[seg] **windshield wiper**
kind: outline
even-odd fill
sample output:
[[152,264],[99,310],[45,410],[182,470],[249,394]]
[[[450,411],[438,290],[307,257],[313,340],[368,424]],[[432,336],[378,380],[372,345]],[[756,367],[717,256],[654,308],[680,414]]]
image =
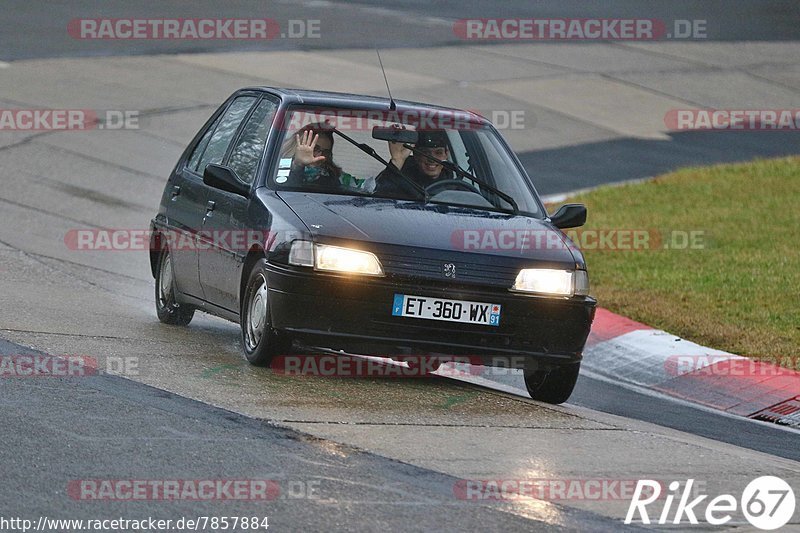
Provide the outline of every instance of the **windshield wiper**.
[[[390,163],[385,160],[370,146],[364,143],[359,143],[350,137],[335,128],[331,128],[332,131],[365,153],[383,164],[386,168],[390,168]],[[403,174],[401,170],[391,165],[391,170],[388,174],[393,175],[397,175],[404,179],[422,197],[425,203],[428,203],[429,196],[425,188],[416,183],[413,179]]]
[[418,154],[433,162],[437,163],[445,168],[454,172],[463,178],[466,178],[485,188],[507,202],[512,207],[514,214],[519,214],[519,207],[513,198],[509,195],[501,191],[476,177],[453,162],[446,160],[440,160],[405,142],[403,146],[407,149],[411,150],[414,154]]

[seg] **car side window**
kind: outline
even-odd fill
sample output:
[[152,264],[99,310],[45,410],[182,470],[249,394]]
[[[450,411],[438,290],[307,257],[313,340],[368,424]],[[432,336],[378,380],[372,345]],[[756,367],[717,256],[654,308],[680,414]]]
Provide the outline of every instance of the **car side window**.
[[187,162],[187,168],[192,170],[197,171],[201,156],[202,156],[208,144],[211,137],[220,121],[220,117],[218,117],[206,131],[194,149]]
[[256,98],[255,96],[242,96],[234,100],[228,108],[211,135],[204,151],[195,169],[198,172],[202,174],[208,164],[218,164],[222,163],[223,159],[232,140],[240,124],[253,104]]
[[251,115],[233,149],[229,160],[228,165],[238,176],[242,181],[249,184],[253,182],[264,148],[268,132],[277,108],[277,103],[267,98],[263,98]]

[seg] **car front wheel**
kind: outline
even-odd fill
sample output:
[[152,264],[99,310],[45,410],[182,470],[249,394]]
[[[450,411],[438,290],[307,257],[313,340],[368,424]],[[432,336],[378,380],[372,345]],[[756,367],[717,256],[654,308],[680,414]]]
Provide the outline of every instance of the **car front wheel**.
[[269,302],[265,259],[260,259],[253,267],[248,278],[242,300],[241,320],[242,342],[246,359],[252,364],[258,366],[268,366],[274,357],[286,351],[290,343],[278,332],[272,328],[270,307]]
[[536,400],[552,404],[560,404],[568,400],[573,391],[576,384],[580,368],[580,363],[565,364],[549,371],[538,370],[530,371],[526,370],[524,375],[526,387],[531,397]]
[[194,315],[195,309],[192,307],[180,304],[176,301],[174,283],[174,272],[169,249],[165,247],[159,256],[155,282],[155,302],[157,314],[160,321],[165,324],[185,326],[190,323]]

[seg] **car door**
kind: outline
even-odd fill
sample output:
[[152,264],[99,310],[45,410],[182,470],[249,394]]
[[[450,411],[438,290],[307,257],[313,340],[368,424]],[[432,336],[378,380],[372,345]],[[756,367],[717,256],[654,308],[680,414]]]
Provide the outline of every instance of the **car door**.
[[175,285],[180,292],[202,299],[203,295],[199,279],[197,249],[196,245],[198,232],[201,228],[206,206],[206,188],[202,182],[202,178],[197,171],[198,164],[209,142],[221,119],[221,115],[208,126],[184,165],[176,170],[168,187],[171,196],[166,209],[167,220],[170,226],[172,240],[171,251]]
[[206,299],[199,277],[200,233],[208,204],[208,187],[203,184],[202,173],[208,163],[222,163],[229,146],[244,117],[256,100],[255,96],[249,95],[236,98],[230,102],[225,111],[204,134],[181,172],[181,180],[172,187],[172,202],[176,207],[172,210],[177,216],[175,225],[185,238],[175,243],[173,256],[176,285],[179,291],[200,298]]
[[[249,198],[233,193],[208,187],[208,206],[203,222],[202,234],[208,241],[208,250],[199,254],[200,281],[207,300],[215,305],[239,313],[239,288],[242,264],[247,253],[247,244],[250,231],[262,229],[248,227],[248,216]],[[264,95],[246,119],[229,151],[224,164],[234,172],[239,180],[248,186],[252,186],[262,161],[267,137],[279,103],[276,97]]]

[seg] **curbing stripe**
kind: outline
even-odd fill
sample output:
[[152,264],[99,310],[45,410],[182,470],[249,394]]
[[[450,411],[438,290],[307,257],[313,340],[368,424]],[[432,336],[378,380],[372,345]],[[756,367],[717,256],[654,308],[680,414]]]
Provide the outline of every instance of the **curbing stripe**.
[[[627,332],[587,347],[584,353],[584,364],[595,372],[638,385],[650,387],[664,383],[677,377],[711,365],[718,361],[741,357],[722,351],[708,348],[656,329],[639,329]],[[619,330],[630,327],[627,318]],[[607,331],[598,336],[609,335]]]
[[584,353],[583,366],[589,370],[608,378],[647,388],[678,398],[737,415],[792,425],[797,423],[798,414],[781,415],[782,410],[791,410],[791,406],[770,413],[770,408],[794,401],[800,394],[800,372],[703,346],[616,314],[604,309],[598,309]]
[[750,418],[758,420],[771,422],[793,427],[800,429],[800,395],[790,400],[757,413]]
[[588,343],[594,344],[620,336],[631,331],[653,329],[648,326],[615,314],[603,308],[597,308]]
[[800,373],[758,361],[744,358],[739,361],[726,361],[698,370],[657,386],[657,389],[668,394],[743,416],[754,416],[760,411],[794,398],[800,391]]

